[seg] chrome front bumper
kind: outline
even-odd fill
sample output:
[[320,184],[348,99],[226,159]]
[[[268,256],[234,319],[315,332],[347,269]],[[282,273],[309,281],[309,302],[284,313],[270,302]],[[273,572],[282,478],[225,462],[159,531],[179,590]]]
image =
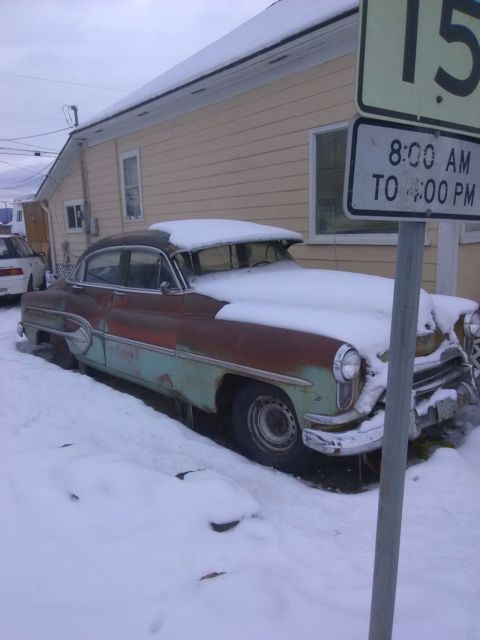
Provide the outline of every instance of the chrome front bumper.
[[[367,417],[351,411],[344,415],[331,418],[329,422],[330,428],[326,431],[326,416],[317,416],[310,414],[305,415],[305,421],[311,425],[303,430],[303,441],[306,446],[327,455],[342,456],[362,454],[381,448],[383,441],[385,412],[383,408],[379,408],[371,416]],[[452,418],[464,405],[478,403],[478,393],[470,370],[469,380],[464,380],[454,389],[438,389],[427,399],[417,398],[417,393],[413,390],[409,426],[409,439],[414,440],[419,436],[423,429]],[[358,421],[351,429],[345,425],[355,420],[355,415]],[[467,368],[472,369],[467,365],[463,365]]]

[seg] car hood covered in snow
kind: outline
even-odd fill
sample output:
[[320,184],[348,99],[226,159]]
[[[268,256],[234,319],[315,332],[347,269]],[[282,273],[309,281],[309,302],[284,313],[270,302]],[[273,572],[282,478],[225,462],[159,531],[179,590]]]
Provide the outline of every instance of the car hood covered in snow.
[[[269,326],[280,327],[327,336],[352,344],[371,364],[389,348],[394,280],[376,276],[328,270],[305,269],[292,262],[271,265],[199,277],[192,284],[196,291],[228,303],[217,314],[217,319],[259,323]],[[473,301],[461,298],[433,295],[421,290],[417,334],[431,333],[437,327],[454,340],[453,326],[461,314],[473,311],[478,307]]]

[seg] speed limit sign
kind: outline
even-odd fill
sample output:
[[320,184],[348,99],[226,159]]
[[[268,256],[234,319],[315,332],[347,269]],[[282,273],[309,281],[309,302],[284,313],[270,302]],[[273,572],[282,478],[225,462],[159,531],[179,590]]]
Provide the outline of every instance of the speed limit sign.
[[420,123],[425,125],[480,134],[480,0],[364,0],[362,5],[360,43],[356,96],[357,109],[361,114]]

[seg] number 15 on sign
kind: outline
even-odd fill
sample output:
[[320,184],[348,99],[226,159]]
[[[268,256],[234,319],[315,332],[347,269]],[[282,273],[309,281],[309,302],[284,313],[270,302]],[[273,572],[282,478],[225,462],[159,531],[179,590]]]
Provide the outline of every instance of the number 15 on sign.
[[364,0],[361,15],[361,33],[356,98],[358,111],[363,114],[421,123],[450,130],[460,130],[480,135],[480,0]]

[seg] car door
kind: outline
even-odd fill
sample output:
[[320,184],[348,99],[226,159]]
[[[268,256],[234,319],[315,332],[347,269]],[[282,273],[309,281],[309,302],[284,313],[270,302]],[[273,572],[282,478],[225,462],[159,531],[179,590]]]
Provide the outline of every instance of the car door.
[[64,310],[71,319],[71,331],[76,329],[75,317],[81,322],[89,334],[90,346],[84,354],[76,354],[79,360],[101,367],[105,366],[105,352],[104,337],[106,329],[106,320],[113,301],[115,290],[123,281],[123,254],[121,248],[108,248],[91,254],[78,266],[71,279],[67,284],[68,293],[65,297],[65,305]]
[[178,319],[181,312],[183,301],[183,292],[167,258],[164,253],[157,249],[146,247],[133,247],[127,250],[126,265],[126,276],[124,285],[115,290],[111,308],[107,317],[107,327],[105,336],[106,367],[113,373],[168,394],[174,394],[176,387],[176,358],[175,354]]

